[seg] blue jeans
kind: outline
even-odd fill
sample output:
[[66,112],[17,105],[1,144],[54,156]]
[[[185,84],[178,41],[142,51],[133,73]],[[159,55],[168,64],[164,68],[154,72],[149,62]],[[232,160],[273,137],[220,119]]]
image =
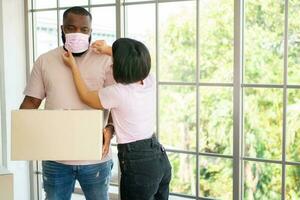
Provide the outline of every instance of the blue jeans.
[[52,161],[42,161],[43,171],[43,182],[44,188],[46,195],[46,200],[70,200],[74,189],[76,179],[79,183],[85,196],[86,200],[108,200],[108,190],[113,163],[111,160],[106,162],[98,164],[86,165],[67,165],[59,163]]

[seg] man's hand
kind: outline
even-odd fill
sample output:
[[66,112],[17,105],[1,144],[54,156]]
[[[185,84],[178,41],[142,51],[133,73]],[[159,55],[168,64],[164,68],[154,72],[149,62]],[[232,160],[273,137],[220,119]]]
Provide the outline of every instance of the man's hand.
[[108,43],[105,42],[105,40],[98,40],[94,42],[91,46],[92,49],[95,53],[100,54],[105,54],[111,56],[112,56],[112,50],[110,46],[106,44]]
[[102,158],[103,158],[108,154],[110,146],[111,140],[113,136],[113,133],[114,131],[112,126],[107,126],[109,127],[104,128],[103,133],[103,141],[102,154]]

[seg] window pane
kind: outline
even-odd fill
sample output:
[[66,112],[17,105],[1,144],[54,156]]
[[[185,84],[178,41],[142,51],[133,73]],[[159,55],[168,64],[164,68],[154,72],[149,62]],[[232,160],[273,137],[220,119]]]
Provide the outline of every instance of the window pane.
[[153,4],[148,4],[144,5],[138,5],[126,6],[125,13],[126,26],[125,29],[125,37],[133,38],[142,42],[146,45],[150,52],[152,65],[151,68],[151,73],[155,73],[156,56],[155,51],[155,16],[155,5]]
[[33,4],[33,8],[36,9],[51,8],[57,7],[57,0],[32,0]]
[[179,153],[168,153],[168,155],[172,168],[172,180],[170,184],[170,192],[183,194],[190,195],[195,195],[196,174],[196,157],[192,155],[185,154]]
[[55,11],[44,11],[42,12],[38,12],[34,13],[34,28],[35,32],[34,36],[35,38],[34,44],[35,44],[34,48],[35,52],[35,60],[40,54],[45,53],[50,50],[55,48],[58,46],[57,39],[57,12]]
[[117,1],[115,0],[91,0],[91,4],[107,4],[114,3]]
[[194,82],[196,73],[195,69],[196,61],[196,9],[195,2],[187,2],[167,3],[163,3],[159,4],[159,34],[160,32],[159,45],[160,51],[159,57],[160,65],[159,67],[160,81],[175,81]]
[[61,32],[62,34],[61,25],[63,25],[63,13],[65,12],[65,8],[64,10],[60,10],[59,13],[60,11],[59,16],[60,14],[59,19],[59,24],[60,22],[59,27],[59,44],[60,46],[63,45],[62,38],[61,40],[62,36]]
[[67,0],[60,0],[59,3],[60,7],[65,7],[80,6],[84,6],[88,5],[88,0],[71,0],[73,1]]
[[159,137],[161,142],[168,148],[172,149],[191,150],[195,151],[196,147],[196,88],[189,86],[160,86],[159,97],[160,97],[159,108]]
[[118,175],[118,171],[119,165],[117,153],[118,153],[117,148],[116,146],[112,146],[111,148],[112,150],[113,166],[111,173],[112,175],[111,179],[111,183],[118,184],[119,184]]
[[233,0],[204,0],[200,2],[200,38],[200,55],[199,53],[200,61],[200,82],[233,82],[233,33],[234,11]]
[[199,143],[200,151],[204,152],[225,154],[230,155],[232,154],[233,124],[233,105],[232,98],[233,92],[232,88],[212,87],[200,87],[200,121],[199,134],[200,132]]
[[264,163],[245,161],[244,164],[244,185],[243,190],[244,200],[251,200],[255,199],[266,200],[281,200],[281,165],[277,164]]
[[300,199],[300,189],[299,191],[300,185],[300,180],[299,182],[300,176],[300,166],[287,166],[286,169],[286,198],[287,200],[291,200]]
[[200,196],[205,197],[207,197],[215,199],[232,199],[232,181],[232,160],[230,159],[219,158],[209,157],[199,156],[200,162],[200,192]]
[[149,1],[153,1],[151,0],[125,0],[125,2],[140,2]]
[[187,198],[173,195],[169,195],[169,200],[188,200],[197,199],[195,198],[189,198],[191,197]]
[[[109,196],[110,198],[108,199],[113,200],[118,200],[119,191],[119,187],[117,186],[110,185],[109,188]],[[84,200],[86,200],[85,198]]]
[[247,156],[260,158],[273,159],[281,159],[282,121],[282,89],[274,89],[252,88],[246,88],[244,94],[244,126],[243,124],[244,131],[244,140],[245,138],[244,147],[245,155]]
[[83,194],[77,194],[73,193],[72,196],[72,198],[70,199],[75,200],[86,200]]
[[245,83],[283,83],[283,52],[284,12],[284,0],[266,0],[262,1],[258,0],[246,0],[245,3],[245,57]]
[[300,90],[298,89],[292,89],[288,90],[288,95],[287,116],[287,125],[286,129],[287,135],[287,146],[286,144],[287,150],[287,159],[291,161],[300,161],[300,125],[299,121],[300,117]]
[[91,11],[93,17],[92,26],[93,31],[92,34],[92,39],[93,41],[98,40],[106,40],[107,43],[111,45],[115,41],[116,37],[116,25],[115,20],[116,22],[115,11],[115,6],[111,6],[113,7],[106,7],[92,8]]
[[298,0],[290,0],[289,3],[289,26],[288,24],[289,30],[288,34],[289,40],[288,38],[289,43],[288,52],[288,83],[291,84],[300,84],[300,56],[299,58],[300,52],[300,26],[299,15],[300,1]]

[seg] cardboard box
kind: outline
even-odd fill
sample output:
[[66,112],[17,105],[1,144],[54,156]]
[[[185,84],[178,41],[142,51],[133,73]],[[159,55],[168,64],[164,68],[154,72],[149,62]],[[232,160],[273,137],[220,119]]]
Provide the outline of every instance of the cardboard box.
[[8,172],[6,169],[0,168],[0,199],[3,200],[13,200],[13,174]]
[[102,153],[102,143],[103,113],[102,111],[94,110],[19,110],[15,111],[12,111],[11,130],[11,159],[14,160],[92,160],[100,160]]

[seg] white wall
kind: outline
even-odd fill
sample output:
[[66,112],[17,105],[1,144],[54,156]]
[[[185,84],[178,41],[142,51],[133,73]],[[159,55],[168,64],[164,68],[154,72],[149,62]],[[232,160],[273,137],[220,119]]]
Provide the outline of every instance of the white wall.
[[1,113],[0,118],[0,166],[3,166],[5,163],[2,161],[6,160],[3,156],[3,149],[6,149],[6,147],[2,142],[2,141],[5,137],[5,134],[1,134],[4,133],[5,131],[5,126],[2,125],[3,122],[5,122],[5,118],[4,114],[5,114],[4,110],[5,106],[3,99],[4,95],[4,64],[3,45],[3,37],[2,14],[2,3],[0,0],[0,115]]
[[[6,137],[7,143],[7,157],[8,161],[7,164],[8,168],[14,175],[14,200],[30,200],[29,167],[28,162],[10,161],[10,116],[11,110],[18,109],[23,97],[22,93],[26,82],[26,66],[25,31],[24,8],[24,0],[2,0],[2,10],[0,10],[0,20],[2,20],[2,29],[0,28],[3,32],[3,43],[2,45],[3,49],[4,71],[5,93],[5,110],[7,133]],[[1,44],[1,37],[0,39],[0,46]]]

